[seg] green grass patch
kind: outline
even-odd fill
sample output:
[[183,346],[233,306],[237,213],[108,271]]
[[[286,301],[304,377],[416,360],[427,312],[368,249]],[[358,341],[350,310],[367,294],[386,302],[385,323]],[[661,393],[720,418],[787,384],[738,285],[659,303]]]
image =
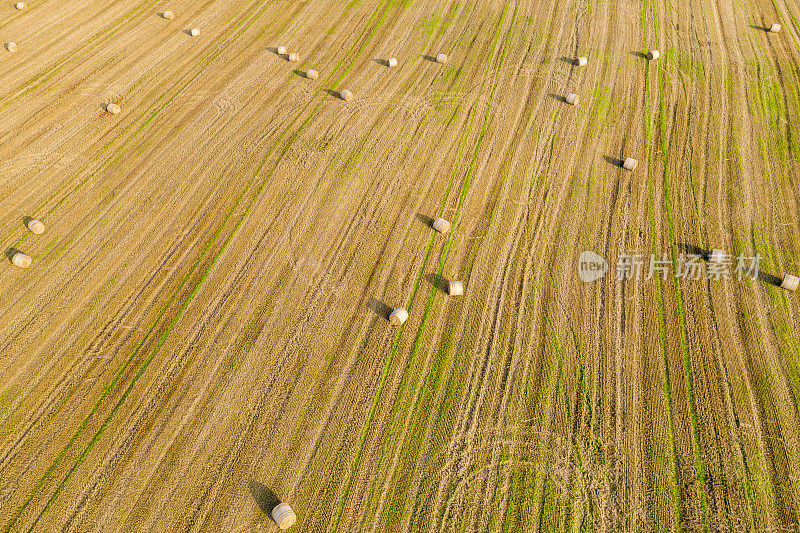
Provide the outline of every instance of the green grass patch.
[[604,121],[609,118],[611,109],[611,86],[603,84],[598,84],[592,92],[592,106],[590,114],[591,118],[601,119]]

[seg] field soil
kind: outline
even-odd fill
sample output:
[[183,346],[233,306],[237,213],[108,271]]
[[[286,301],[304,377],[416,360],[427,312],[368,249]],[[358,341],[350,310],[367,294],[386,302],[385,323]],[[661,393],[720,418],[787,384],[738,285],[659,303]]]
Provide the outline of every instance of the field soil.
[[[800,531],[800,307],[796,294],[777,287],[784,273],[800,274],[800,5],[790,0],[391,0],[351,1],[31,0],[24,11],[0,4],[0,40],[17,43],[17,51],[0,50],[0,358],[0,531],[276,531],[268,513],[278,500],[289,502],[299,517],[295,531]],[[676,278],[681,254],[704,254],[716,247],[731,255],[730,279]],[[607,276],[587,283],[579,275],[579,258],[585,250],[606,258]],[[640,279],[617,279],[621,254],[642,255]],[[738,279],[737,260],[759,254],[761,277]],[[647,276],[652,255],[668,262],[668,276]],[[398,328],[386,316],[395,307],[408,308],[409,320]],[[434,233],[430,222],[440,215],[453,223],[449,234]],[[28,270],[11,264],[17,250],[34,258]],[[447,295],[450,280],[463,280],[464,296]],[[27,230],[29,216],[46,224],[41,236]],[[279,44],[300,55],[296,63],[276,54]],[[627,156],[639,160],[633,173],[620,168]],[[564,102],[569,92],[581,95],[577,107]]]

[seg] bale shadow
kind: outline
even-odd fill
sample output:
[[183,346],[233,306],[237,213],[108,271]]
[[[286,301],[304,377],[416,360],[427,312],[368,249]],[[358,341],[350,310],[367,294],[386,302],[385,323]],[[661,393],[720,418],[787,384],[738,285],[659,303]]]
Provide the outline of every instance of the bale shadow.
[[432,224],[434,220],[432,217],[426,215],[421,213],[418,213],[414,216],[419,220],[425,225],[429,227],[429,228],[432,227]]
[[642,59],[647,59],[647,53],[646,53],[639,51],[633,51],[629,53],[635,57]]
[[449,290],[449,280],[440,275],[436,273],[431,273],[426,275],[426,279],[433,287],[446,294],[448,294]]
[[341,97],[340,92],[335,90],[329,89],[325,89],[324,91],[330,96],[340,99],[341,99]]
[[758,271],[758,279],[775,286],[780,287],[783,279],[779,277],[772,274],[763,272],[764,271]]
[[257,481],[251,480],[249,483],[249,489],[251,494],[258,505],[265,514],[270,515],[273,508],[279,504],[281,500],[270,488]]
[[563,103],[567,103],[566,97],[553,93],[549,93],[548,96],[558,101]]
[[307,77],[305,72],[302,71],[298,69],[294,69],[293,68],[292,73],[300,77],[304,77],[303,78]]
[[750,28],[766,32],[769,32],[770,29],[771,28],[762,26],[750,24],[749,26]]
[[34,220],[34,218],[29,216],[24,216],[22,219],[23,226],[27,229],[30,222],[30,221]]
[[434,56],[426,55],[422,55],[422,57],[423,59],[431,62],[436,63],[436,57]]
[[165,16],[165,12],[162,11],[157,14],[160,18],[167,20]]
[[704,260],[708,260],[710,257],[710,251],[697,246],[693,244],[685,243],[678,243],[677,248],[682,252],[688,255],[696,255],[701,256]]
[[5,256],[7,260],[13,264],[13,258],[15,254],[20,252],[20,250],[16,248],[13,247],[9,248],[5,251]]
[[578,66],[578,60],[574,58],[563,56],[558,58],[558,60],[564,62],[573,66]]
[[183,33],[188,34],[186,35],[192,36],[191,33],[191,29],[187,29],[183,30]]
[[605,161],[614,166],[619,167],[621,168],[625,162],[621,159],[605,155],[603,157]]
[[388,67],[390,65],[389,64],[388,60],[379,58],[374,58],[373,61],[374,62],[382,66]]
[[392,312],[393,308],[381,301],[373,297],[370,297],[367,303],[367,305],[372,311],[385,320],[388,320],[389,314]]
[[276,47],[267,47],[267,50],[272,53],[287,61],[288,61],[289,57],[289,53],[283,54],[279,54],[278,52],[278,48]]

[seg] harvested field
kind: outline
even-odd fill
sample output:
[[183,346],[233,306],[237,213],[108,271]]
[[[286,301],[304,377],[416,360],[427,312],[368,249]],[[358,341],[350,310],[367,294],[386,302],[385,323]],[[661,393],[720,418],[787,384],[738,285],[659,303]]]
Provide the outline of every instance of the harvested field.
[[[0,7],[0,38],[19,47],[0,56],[0,234],[6,260],[0,267],[0,531],[275,531],[269,510],[281,498],[298,514],[294,531],[756,530],[800,532],[800,307],[797,294],[778,287],[784,274],[800,274],[800,5],[786,0],[572,0],[172,1],[33,0],[19,11],[11,1]],[[761,279],[615,279],[616,258],[623,254],[676,258],[717,248],[735,257],[760,255]],[[577,258],[587,249],[608,259],[609,273],[595,282],[580,281]],[[386,317],[399,306],[409,310],[408,322],[395,328]],[[280,43],[300,56],[295,64],[275,54]],[[11,264],[17,251],[32,256],[27,270]],[[430,228],[437,216],[453,224],[445,235]],[[464,296],[448,297],[451,280],[463,280]],[[36,235],[25,225],[33,217],[48,229]],[[580,94],[580,106],[564,105],[568,93]],[[639,161],[632,173],[621,168],[628,156]]]

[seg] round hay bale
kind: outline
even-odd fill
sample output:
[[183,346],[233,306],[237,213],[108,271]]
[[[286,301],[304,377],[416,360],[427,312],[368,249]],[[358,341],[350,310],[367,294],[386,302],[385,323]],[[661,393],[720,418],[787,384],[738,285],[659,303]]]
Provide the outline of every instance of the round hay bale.
[[197,28],[194,28],[190,29],[190,35],[194,37],[196,37],[200,35],[200,30]]
[[271,510],[271,514],[273,519],[280,529],[283,530],[290,528],[296,521],[296,515],[290,506],[286,502],[281,502]]
[[397,67],[398,63],[397,59],[393,57],[387,60],[387,63],[388,67],[393,68]]
[[175,15],[174,14],[172,11],[168,10],[167,10],[162,13],[162,18],[166,19],[167,20],[173,20]]
[[341,91],[340,92],[340,98],[346,101],[351,101],[353,98],[353,93],[350,91],[345,89]]
[[114,103],[109,103],[106,107],[107,112],[115,115],[120,113],[121,109],[121,108],[118,104]]
[[637,159],[631,158],[626,158],[623,164],[623,168],[629,171],[633,171],[637,167],[638,163]]
[[31,257],[21,252],[16,252],[12,258],[12,263],[16,266],[20,268],[27,268],[31,265],[32,261]]
[[566,98],[566,102],[571,105],[577,105],[579,101],[579,95],[571,93],[569,94],[568,94]]
[[773,23],[770,28],[769,31],[769,32],[776,33],[780,32],[781,28],[781,25],[776,23]]
[[659,58],[661,53],[657,50],[652,50],[647,53],[647,59],[650,60],[655,60]]
[[298,53],[292,52],[294,53],[290,53],[288,57],[288,61],[293,62],[298,62],[300,61],[300,57]]
[[287,48],[286,46],[278,46],[277,49],[277,54],[280,55],[285,55],[288,53]]
[[316,70],[311,69],[306,72],[306,77],[309,79],[315,80],[318,78],[319,74]]
[[14,5],[17,10],[21,10],[25,9],[26,5],[24,2],[18,2]]
[[7,42],[5,46],[8,52],[16,52],[17,50],[17,44],[13,42]]
[[433,229],[440,233],[447,233],[451,228],[451,223],[443,218],[439,217],[434,220],[432,224]]
[[435,58],[436,62],[442,64],[446,64],[448,60],[448,56],[447,55],[443,53],[439,53]]
[[719,263],[723,262],[727,255],[725,251],[721,249],[713,249],[709,255],[709,259],[708,259],[710,263]]
[[800,283],[800,279],[796,276],[789,274],[785,274],[780,285],[781,287],[790,291],[796,291]]
[[588,63],[588,58],[584,56],[577,58],[577,65],[583,67],[581,66],[586,66]]
[[403,308],[395,308],[389,316],[389,320],[392,325],[400,325],[404,323],[408,318],[408,312]]
[[31,219],[27,224],[28,229],[35,234],[42,234],[45,230],[44,224],[40,221],[35,219]]
[[463,295],[464,290],[462,281],[450,281],[448,284],[448,292],[450,296],[459,296]]

